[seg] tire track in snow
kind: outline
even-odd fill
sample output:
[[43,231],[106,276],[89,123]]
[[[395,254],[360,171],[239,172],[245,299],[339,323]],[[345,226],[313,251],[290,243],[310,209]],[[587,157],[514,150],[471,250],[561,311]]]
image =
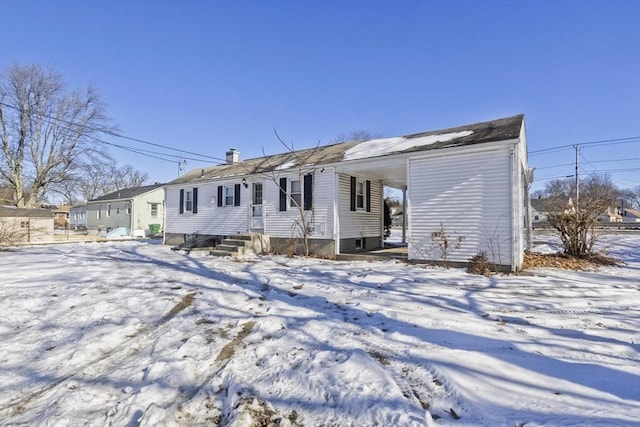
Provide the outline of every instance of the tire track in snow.
[[[161,333],[160,327],[167,323],[183,310],[190,306],[195,298],[195,292],[191,292],[183,297],[170,311],[153,324],[143,328],[130,335],[125,335],[123,340],[114,348],[87,362],[77,367],[76,372],[59,378],[35,391],[30,392],[25,396],[20,396],[10,401],[8,405],[0,409],[0,414],[11,417],[19,415],[27,409],[27,405],[35,403],[40,398],[57,388],[64,383],[70,383],[76,378],[92,368],[93,372],[88,379],[83,377],[83,382],[100,377],[109,367],[121,362],[126,357],[137,353],[145,346],[135,345],[136,341],[141,342],[153,340],[155,342]],[[121,356],[114,360],[116,356]]]

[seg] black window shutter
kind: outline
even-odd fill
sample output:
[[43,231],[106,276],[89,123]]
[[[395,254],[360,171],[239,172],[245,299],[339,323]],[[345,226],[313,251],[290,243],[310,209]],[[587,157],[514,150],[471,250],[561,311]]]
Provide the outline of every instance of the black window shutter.
[[180,190],[179,203],[179,213],[182,214],[184,213],[184,193],[185,193],[184,189],[182,189]]
[[198,188],[196,187],[194,188],[193,189],[193,204],[192,213],[196,214],[197,213],[198,197]]
[[287,209],[287,178],[280,178],[279,183],[280,188],[279,201],[279,210],[282,211],[286,211]]
[[351,178],[350,176],[350,210],[352,211],[356,211],[356,178],[352,176]]
[[313,174],[308,174],[304,176],[304,210],[311,210],[313,203]]
[[366,183],[366,210],[367,212],[371,212],[371,181],[367,180]]
[[223,188],[222,186],[218,186],[217,189],[217,205],[218,207],[222,207],[223,205]]
[[240,200],[241,188],[241,184],[235,184],[234,189],[234,206],[240,206]]

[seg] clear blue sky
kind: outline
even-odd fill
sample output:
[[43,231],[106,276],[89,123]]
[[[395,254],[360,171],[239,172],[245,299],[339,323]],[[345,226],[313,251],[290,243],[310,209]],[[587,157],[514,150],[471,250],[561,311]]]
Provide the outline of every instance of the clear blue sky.
[[[299,149],[325,143],[338,134],[363,129],[377,135],[392,136],[444,128],[525,113],[531,166],[537,167],[535,190],[543,187],[546,178],[572,175],[575,151],[570,147],[540,155],[537,151],[593,141],[637,137],[622,144],[583,146],[580,172],[609,171],[617,184],[625,188],[640,185],[640,0],[570,1],[190,1],[62,1],[0,0],[0,69],[15,62],[51,65],[65,76],[70,88],[82,88],[94,81],[108,104],[109,113],[124,135],[176,148],[168,150],[110,137],[105,140],[141,149],[166,152],[170,162],[111,148],[111,152],[122,164],[128,163],[148,173],[151,181],[169,181],[177,176],[177,148],[223,159],[226,149],[235,147],[244,159],[283,151],[272,129]],[[187,169],[201,168],[207,164],[189,159]]]

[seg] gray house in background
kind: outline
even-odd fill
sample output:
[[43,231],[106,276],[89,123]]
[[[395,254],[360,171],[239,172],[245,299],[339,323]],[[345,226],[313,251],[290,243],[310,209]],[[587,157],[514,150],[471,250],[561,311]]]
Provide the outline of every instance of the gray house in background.
[[118,234],[112,237],[123,236],[143,237],[158,234],[164,221],[164,193],[161,183],[153,185],[122,189],[94,199],[87,202],[86,223],[89,234],[100,234],[109,236],[109,232]]
[[[268,236],[272,250],[280,251],[301,238],[300,225],[303,220],[309,231],[311,251],[317,255],[329,257],[382,247],[384,243],[383,203],[385,186],[401,190],[405,196],[403,233],[406,237],[408,260],[466,262],[481,251],[487,252],[491,261],[513,271],[519,268],[531,239],[528,189],[533,177],[528,165],[524,115],[511,117],[453,128],[389,138],[350,142],[240,161],[238,152],[232,149],[227,154],[227,164],[193,170],[165,185],[166,215],[164,239],[166,244],[179,244],[194,236],[221,238],[246,234]],[[445,239],[455,240],[444,254]]]

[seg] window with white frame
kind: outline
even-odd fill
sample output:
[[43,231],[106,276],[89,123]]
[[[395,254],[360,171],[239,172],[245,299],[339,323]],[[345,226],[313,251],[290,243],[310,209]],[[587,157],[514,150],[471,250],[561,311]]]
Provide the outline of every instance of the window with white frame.
[[224,206],[234,206],[234,202],[235,188],[234,186],[225,186],[224,189]]
[[364,209],[366,208],[365,204],[366,196],[365,191],[366,193],[366,187],[364,181],[357,181],[356,186],[356,208],[359,209]]
[[125,213],[126,215],[130,215],[131,213],[131,203],[127,202],[125,204]]
[[290,180],[290,188],[291,206],[294,207],[302,206],[302,189],[300,180]]
[[193,192],[191,191],[185,191],[185,211],[192,211],[193,209]]
[[96,214],[97,219],[101,219],[101,215],[102,205],[99,204],[97,207],[97,216]]
[[158,216],[158,204],[156,203],[151,203],[150,205],[151,217],[155,217],[154,218]]
[[111,215],[111,204],[107,204],[106,217],[110,217]]

